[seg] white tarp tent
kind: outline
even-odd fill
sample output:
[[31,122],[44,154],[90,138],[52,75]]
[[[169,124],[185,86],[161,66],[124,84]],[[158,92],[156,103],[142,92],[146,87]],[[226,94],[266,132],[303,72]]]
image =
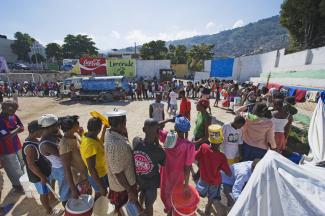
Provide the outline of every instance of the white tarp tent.
[[311,158],[314,164],[321,161],[325,161],[325,103],[325,92],[323,92],[320,99],[319,100],[312,117],[311,120],[308,133],[308,138],[310,149],[310,153],[307,158]]
[[242,193],[239,197],[229,214],[229,216],[280,216],[321,215],[325,215],[325,168],[302,166],[297,165],[285,158],[281,155],[273,151],[269,151],[257,165],[250,179],[247,183]]

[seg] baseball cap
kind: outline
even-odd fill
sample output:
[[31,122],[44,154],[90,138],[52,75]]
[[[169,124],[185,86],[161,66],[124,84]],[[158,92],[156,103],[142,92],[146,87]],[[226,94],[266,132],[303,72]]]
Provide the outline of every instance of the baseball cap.
[[175,119],[175,129],[176,129],[184,133],[188,132],[190,130],[191,124],[190,126],[190,121],[186,118],[182,116],[176,116]]
[[40,124],[39,125],[38,120],[35,120],[31,122],[28,124],[28,131],[31,133],[33,133],[41,129],[42,128]]
[[52,126],[58,123],[58,117],[56,115],[52,114],[46,114],[42,116],[38,119],[38,124],[41,125],[42,128],[44,128]]
[[206,108],[210,107],[209,106],[209,101],[205,99],[200,99],[200,100],[195,103],[195,104],[200,105]]

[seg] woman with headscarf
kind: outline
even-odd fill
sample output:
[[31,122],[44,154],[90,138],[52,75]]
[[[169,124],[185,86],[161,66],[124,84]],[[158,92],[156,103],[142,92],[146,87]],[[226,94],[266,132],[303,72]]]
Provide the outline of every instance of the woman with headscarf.
[[[177,140],[175,146],[172,148],[165,148],[166,158],[165,163],[160,172],[161,176],[160,186],[161,190],[161,199],[164,204],[165,208],[165,212],[170,216],[172,209],[171,196],[173,189],[177,187],[184,187],[184,193],[187,194],[189,193],[188,188],[190,172],[192,164],[195,158],[195,147],[191,142],[186,139],[185,135],[190,129],[190,124],[189,120],[184,117],[175,117],[175,130],[177,134]],[[159,138],[161,142],[165,143],[168,133],[168,132],[161,129]],[[170,119],[159,123],[162,125],[167,122],[174,122]]]
[[246,123],[243,128],[243,156],[242,161],[246,161],[253,160],[258,158],[262,158],[266,153],[268,149],[276,150],[275,134],[272,121],[272,115],[268,108],[266,104],[262,103],[257,103],[254,108],[252,114],[248,113],[240,113],[246,119]]

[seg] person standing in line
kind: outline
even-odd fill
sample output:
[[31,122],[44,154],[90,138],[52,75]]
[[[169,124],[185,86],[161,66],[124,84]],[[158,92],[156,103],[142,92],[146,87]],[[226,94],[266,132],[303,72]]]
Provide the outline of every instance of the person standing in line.
[[199,148],[202,143],[206,143],[210,142],[208,140],[209,137],[208,128],[211,124],[212,119],[211,115],[207,112],[207,108],[209,107],[209,103],[207,100],[201,99],[197,102],[197,103],[196,107],[198,112],[197,116],[196,123],[194,131],[194,143],[196,147],[196,149],[200,149]]
[[163,121],[165,118],[164,109],[164,105],[165,104],[161,103],[162,97],[160,93],[156,93],[156,101],[150,105],[149,110],[149,117],[154,119],[155,120],[159,122],[159,121]]
[[60,157],[59,150],[59,144],[61,140],[62,136],[59,129],[60,126],[58,117],[52,114],[45,114],[38,119],[38,123],[42,126],[42,134],[40,144],[39,146],[40,152],[43,155],[51,162],[52,169],[51,174],[51,180],[54,180],[58,182],[60,199],[64,207],[67,202],[71,197],[71,193],[68,182],[67,182],[62,161]]
[[156,200],[157,196],[157,190],[160,186],[160,178],[159,167],[164,165],[166,155],[163,149],[159,144],[159,131],[160,127],[159,122],[151,118],[144,122],[143,132],[145,133],[145,138],[135,137],[133,140],[133,158],[134,158],[136,174],[140,192],[140,203],[142,206],[144,202],[145,204],[144,215],[153,216],[153,205]]
[[[72,198],[77,199],[81,193],[87,193],[90,187],[81,187],[83,186],[87,186],[87,174],[85,165],[82,163],[80,163],[82,160],[79,147],[80,145],[80,136],[82,135],[83,131],[79,124],[79,116],[66,116],[61,119],[60,126],[64,134],[59,144],[59,149],[60,157],[62,161],[67,182],[68,182],[71,192]],[[80,135],[77,137],[76,134]],[[78,186],[80,189],[79,191]]]
[[[172,207],[171,198],[172,192],[175,187],[183,187],[185,196],[189,195],[189,183],[190,171],[195,158],[195,147],[190,141],[186,139],[185,135],[190,129],[190,121],[186,118],[181,116],[177,116],[173,119],[169,119],[159,123],[163,125],[168,122],[175,122],[174,128],[177,134],[177,139],[176,143],[174,147],[165,149],[166,157],[165,164],[161,168],[161,179],[160,183],[161,191],[160,190],[161,199],[165,207],[165,211],[168,215],[172,215]],[[160,131],[159,140],[163,143],[166,141],[168,133],[165,129]]]
[[109,185],[110,189],[109,192],[108,197],[113,205],[115,205],[115,212],[119,212],[120,208],[129,201],[134,203],[138,203],[136,179],[133,156],[131,146],[128,140],[128,134],[126,126],[126,111],[114,109],[113,111],[105,113],[109,118],[110,127],[107,131],[105,137],[105,146],[106,158],[108,169],[108,173]]
[[[208,197],[208,202],[205,208],[205,215],[211,215],[212,205],[214,201],[221,201],[220,191],[222,180],[220,171],[224,171],[228,177],[232,175],[225,155],[220,151],[220,145],[223,139],[222,135],[220,130],[218,135],[211,133],[209,140],[211,145],[205,143],[201,145],[198,151],[196,151],[195,157],[198,162],[200,173],[200,178],[197,183],[196,187],[201,197]],[[211,125],[212,127],[217,125]]]
[[[98,197],[107,195],[107,189],[109,185],[108,180],[108,174],[107,176],[108,171],[105,154],[104,147],[104,137],[106,133],[106,127],[102,128],[102,123],[99,119],[95,118],[89,118],[87,125],[87,132],[84,133],[81,139],[80,150],[81,156],[84,163],[87,168],[88,172],[88,180],[92,187],[95,191],[95,199],[100,198]],[[97,137],[101,133],[100,139]]]
[[2,103],[1,107],[0,120],[0,160],[5,161],[4,165],[4,169],[13,187],[14,191],[21,193],[24,191],[18,179],[23,175],[23,163],[24,162],[20,161],[19,155],[22,148],[20,140],[18,135],[24,131],[24,127],[19,117],[15,114],[19,106],[14,102],[9,100]]
[[253,161],[247,161],[233,164],[230,168],[232,175],[230,176],[225,175],[225,173],[221,173],[222,178],[223,192],[226,196],[227,202],[228,207],[229,207],[233,206],[235,202],[238,198],[244,188],[256,166],[260,159],[256,159]]
[[53,194],[51,198],[50,191],[46,184],[49,183],[49,179],[51,174],[51,163],[40,153],[39,148],[39,138],[41,137],[42,131],[41,125],[39,125],[37,119],[28,124],[28,128],[29,134],[25,141],[23,145],[23,149],[22,154],[23,154],[23,158],[26,164],[26,169],[29,181],[33,183],[36,189],[40,196],[40,200],[42,205],[45,209],[48,215],[57,216],[64,214],[62,209],[53,209],[50,205],[50,199],[54,200]]
[[191,102],[185,95],[185,91],[183,90],[182,89],[179,93],[179,95],[181,99],[180,107],[180,111],[179,113],[180,115],[185,117],[189,120],[191,120]]
[[176,116],[177,110],[178,110],[177,103],[178,94],[176,92],[176,88],[172,88],[174,89],[169,93],[170,101],[170,112],[172,116]]
[[287,112],[284,109],[283,100],[281,99],[277,99],[273,100],[273,107],[275,111],[272,114],[272,121],[274,126],[275,134],[275,139],[277,146],[277,151],[281,153],[285,150],[287,141],[289,134],[291,125],[293,121],[293,117]]
[[241,147],[243,143],[243,138],[242,127],[245,125],[246,119],[240,116],[236,116],[233,122],[226,124],[222,126],[222,130],[224,139],[222,143],[221,148],[222,151],[226,156],[229,165],[239,162],[242,154]]

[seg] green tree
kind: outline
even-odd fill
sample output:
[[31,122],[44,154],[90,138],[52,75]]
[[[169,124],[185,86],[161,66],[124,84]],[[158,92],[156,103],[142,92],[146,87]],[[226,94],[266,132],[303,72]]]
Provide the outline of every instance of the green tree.
[[296,51],[306,49],[313,48],[325,45],[325,0],[285,0],[281,7],[281,13],[280,22],[283,26],[287,28],[290,34],[290,44],[289,51]]
[[213,58],[214,54],[212,51],[212,50],[214,47],[214,45],[206,44],[203,43],[199,45],[194,45],[189,52],[188,57],[190,68],[193,71],[202,71],[204,66],[204,60],[208,60]]
[[29,36],[28,34],[19,32],[16,32],[14,36],[15,37],[15,41],[11,44],[11,48],[14,54],[15,53],[17,56],[19,61],[20,60],[25,61],[29,61],[29,58],[28,53],[31,51],[30,47],[31,47],[34,40],[34,39]]
[[[46,59],[40,54],[38,53],[34,54],[31,56],[31,58],[32,63],[36,64],[35,63],[45,62]],[[37,57],[37,62],[36,60]]]
[[83,35],[79,34],[75,36],[70,34],[68,34],[64,39],[64,43],[62,47],[63,53],[63,57],[68,58],[73,58],[77,59],[83,56],[97,56],[98,54],[98,48],[95,47],[95,42],[93,42],[91,38],[87,35]]
[[166,47],[165,41],[158,40],[156,41],[152,41],[148,43],[143,44],[140,50],[140,55],[142,59],[149,60],[158,60],[165,59],[167,54],[168,50]]
[[48,45],[47,43],[46,50],[45,48],[46,54],[48,59],[53,58],[55,58],[55,60],[60,61],[62,60],[63,55],[62,48],[59,44],[55,43],[49,43]]
[[177,45],[179,46],[170,45],[169,48],[167,56],[167,59],[170,59],[172,64],[186,64],[187,62],[187,49],[185,45]]

